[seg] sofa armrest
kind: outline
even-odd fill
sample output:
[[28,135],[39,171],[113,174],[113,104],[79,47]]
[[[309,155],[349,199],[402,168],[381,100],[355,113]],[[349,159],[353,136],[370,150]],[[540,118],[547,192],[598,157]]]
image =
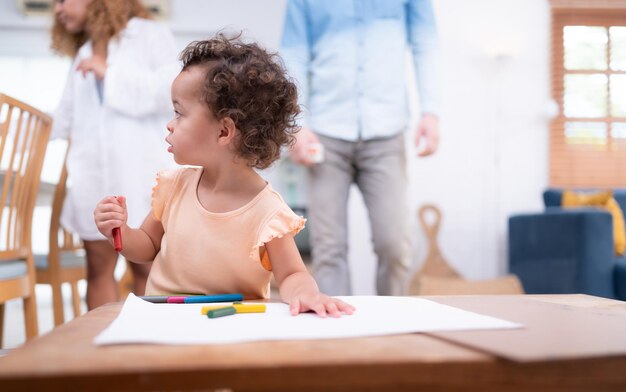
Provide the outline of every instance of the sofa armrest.
[[614,298],[614,274],[615,260],[613,242],[612,218],[609,213],[595,209],[573,209],[547,208],[544,213],[514,215],[509,218],[508,249],[510,271],[518,276],[522,282],[527,293],[583,293],[605,297]]
[[615,288],[616,298],[623,301],[626,301],[626,256],[623,256],[617,259],[614,271],[614,282]]

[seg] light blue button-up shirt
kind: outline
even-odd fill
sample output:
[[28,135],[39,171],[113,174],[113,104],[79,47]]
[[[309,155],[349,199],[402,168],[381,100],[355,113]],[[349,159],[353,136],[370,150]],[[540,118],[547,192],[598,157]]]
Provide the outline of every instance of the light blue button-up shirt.
[[430,0],[289,0],[287,8],[281,48],[281,55],[290,74],[298,83],[300,102],[304,110],[299,123],[320,134],[349,141],[363,140],[392,136],[407,129],[409,117],[408,98],[407,47],[411,49],[422,113],[437,114],[439,109],[438,52],[436,27]]

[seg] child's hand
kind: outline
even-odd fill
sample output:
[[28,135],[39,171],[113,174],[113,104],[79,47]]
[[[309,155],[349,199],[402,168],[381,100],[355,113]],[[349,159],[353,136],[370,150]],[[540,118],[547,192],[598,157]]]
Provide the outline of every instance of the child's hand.
[[102,234],[110,240],[113,240],[112,229],[124,226],[126,223],[128,215],[124,196],[108,196],[99,202],[94,211],[94,217],[97,228]]
[[290,312],[294,316],[307,311],[313,311],[321,317],[325,317],[329,315],[332,317],[340,317],[342,312],[346,314],[351,314],[355,311],[355,307],[339,299],[333,298],[330,297],[317,291],[310,291],[301,293],[300,293],[294,297],[290,304]]

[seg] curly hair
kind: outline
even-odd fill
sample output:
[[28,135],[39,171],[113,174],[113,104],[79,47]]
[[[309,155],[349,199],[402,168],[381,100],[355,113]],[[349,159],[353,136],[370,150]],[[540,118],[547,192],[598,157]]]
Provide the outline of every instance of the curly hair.
[[184,71],[193,66],[205,66],[204,82],[200,89],[200,97],[218,119],[231,118],[239,132],[235,145],[238,155],[247,161],[249,166],[264,170],[280,157],[281,146],[291,146],[295,141],[295,134],[299,129],[295,120],[300,111],[297,101],[297,90],[295,84],[288,76],[277,54],[268,52],[255,43],[244,43],[237,37],[229,38],[220,33],[213,39],[191,42],[180,55]]
[[129,19],[136,17],[147,19],[151,18],[149,11],[141,4],[140,0],[92,0],[87,6],[87,13],[86,30],[90,31],[89,35],[85,32],[73,33],[68,32],[62,24],[55,17],[51,33],[52,38],[51,47],[54,51],[62,55],[74,57],[82,45],[89,39],[96,41],[107,43],[111,38],[116,37],[126,26]]

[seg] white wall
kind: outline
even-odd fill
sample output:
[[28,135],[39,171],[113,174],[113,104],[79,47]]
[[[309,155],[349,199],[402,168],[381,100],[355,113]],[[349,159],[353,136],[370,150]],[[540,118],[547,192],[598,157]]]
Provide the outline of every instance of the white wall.
[[[417,269],[427,254],[425,237],[417,222],[416,211],[422,204],[431,203],[439,207],[443,215],[438,241],[445,258],[468,279],[483,279],[497,276],[507,272],[507,217],[516,212],[542,209],[541,193],[547,184],[548,158],[548,121],[552,108],[549,93],[549,5],[547,0],[433,0],[439,27],[443,59],[444,108],[441,117],[442,137],[439,153],[429,158],[415,158],[410,166],[415,239],[414,265]],[[360,273],[353,280],[354,289],[361,295],[374,292],[374,256],[368,243],[369,231],[353,230],[351,234],[351,266]],[[359,198],[350,208],[352,229],[366,227],[365,209]]]
[[469,2],[461,0],[435,0],[436,13],[440,28],[444,61],[444,91],[445,105],[442,122],[443,131],[441,149],[434,158],[416,162],[414,179],[417,203],[432,201],[440,206],[444,215],[440,244],[448,259],[469,278],[488,278],[505,271],[507,217],[515,211],[541,209],[541,192],[547,183],[548,120],[550,111],[549,88],[549,5],[547,0],[482,0]]
[[[550,112],[549,89],[549,0],[433,0],[440,30],[443,58],[444,109],[441,115],[442,135],[440,151],[431,158],[412,160],[410,168],[413,209],[426,202],[437,204],[444,214],[438,242],[446,258],[467,277],[476,279],[493,277],[506,271],[506,218],[513,212],[541,209],[541,192],[547,184],[548,121]],[[206,37],[220,29],[244,30],[245,36],[259,40],[271,49],[278,49],[285,0],[172,0],[171,24],[181,48],[191,40]],[[0,0],[0,56],[14,55],[47,56],[49,20],[41,19],[25,19],[15,9],[15,0]],[[369,294],[374,292],[374,257],[371,251],[366,215],[359,195],[355,193],[350,206],[351,240],[350,261],[354,271],[353,284],[356,294]],[[425,241],[415,219],[416,267],[426,254]]]

